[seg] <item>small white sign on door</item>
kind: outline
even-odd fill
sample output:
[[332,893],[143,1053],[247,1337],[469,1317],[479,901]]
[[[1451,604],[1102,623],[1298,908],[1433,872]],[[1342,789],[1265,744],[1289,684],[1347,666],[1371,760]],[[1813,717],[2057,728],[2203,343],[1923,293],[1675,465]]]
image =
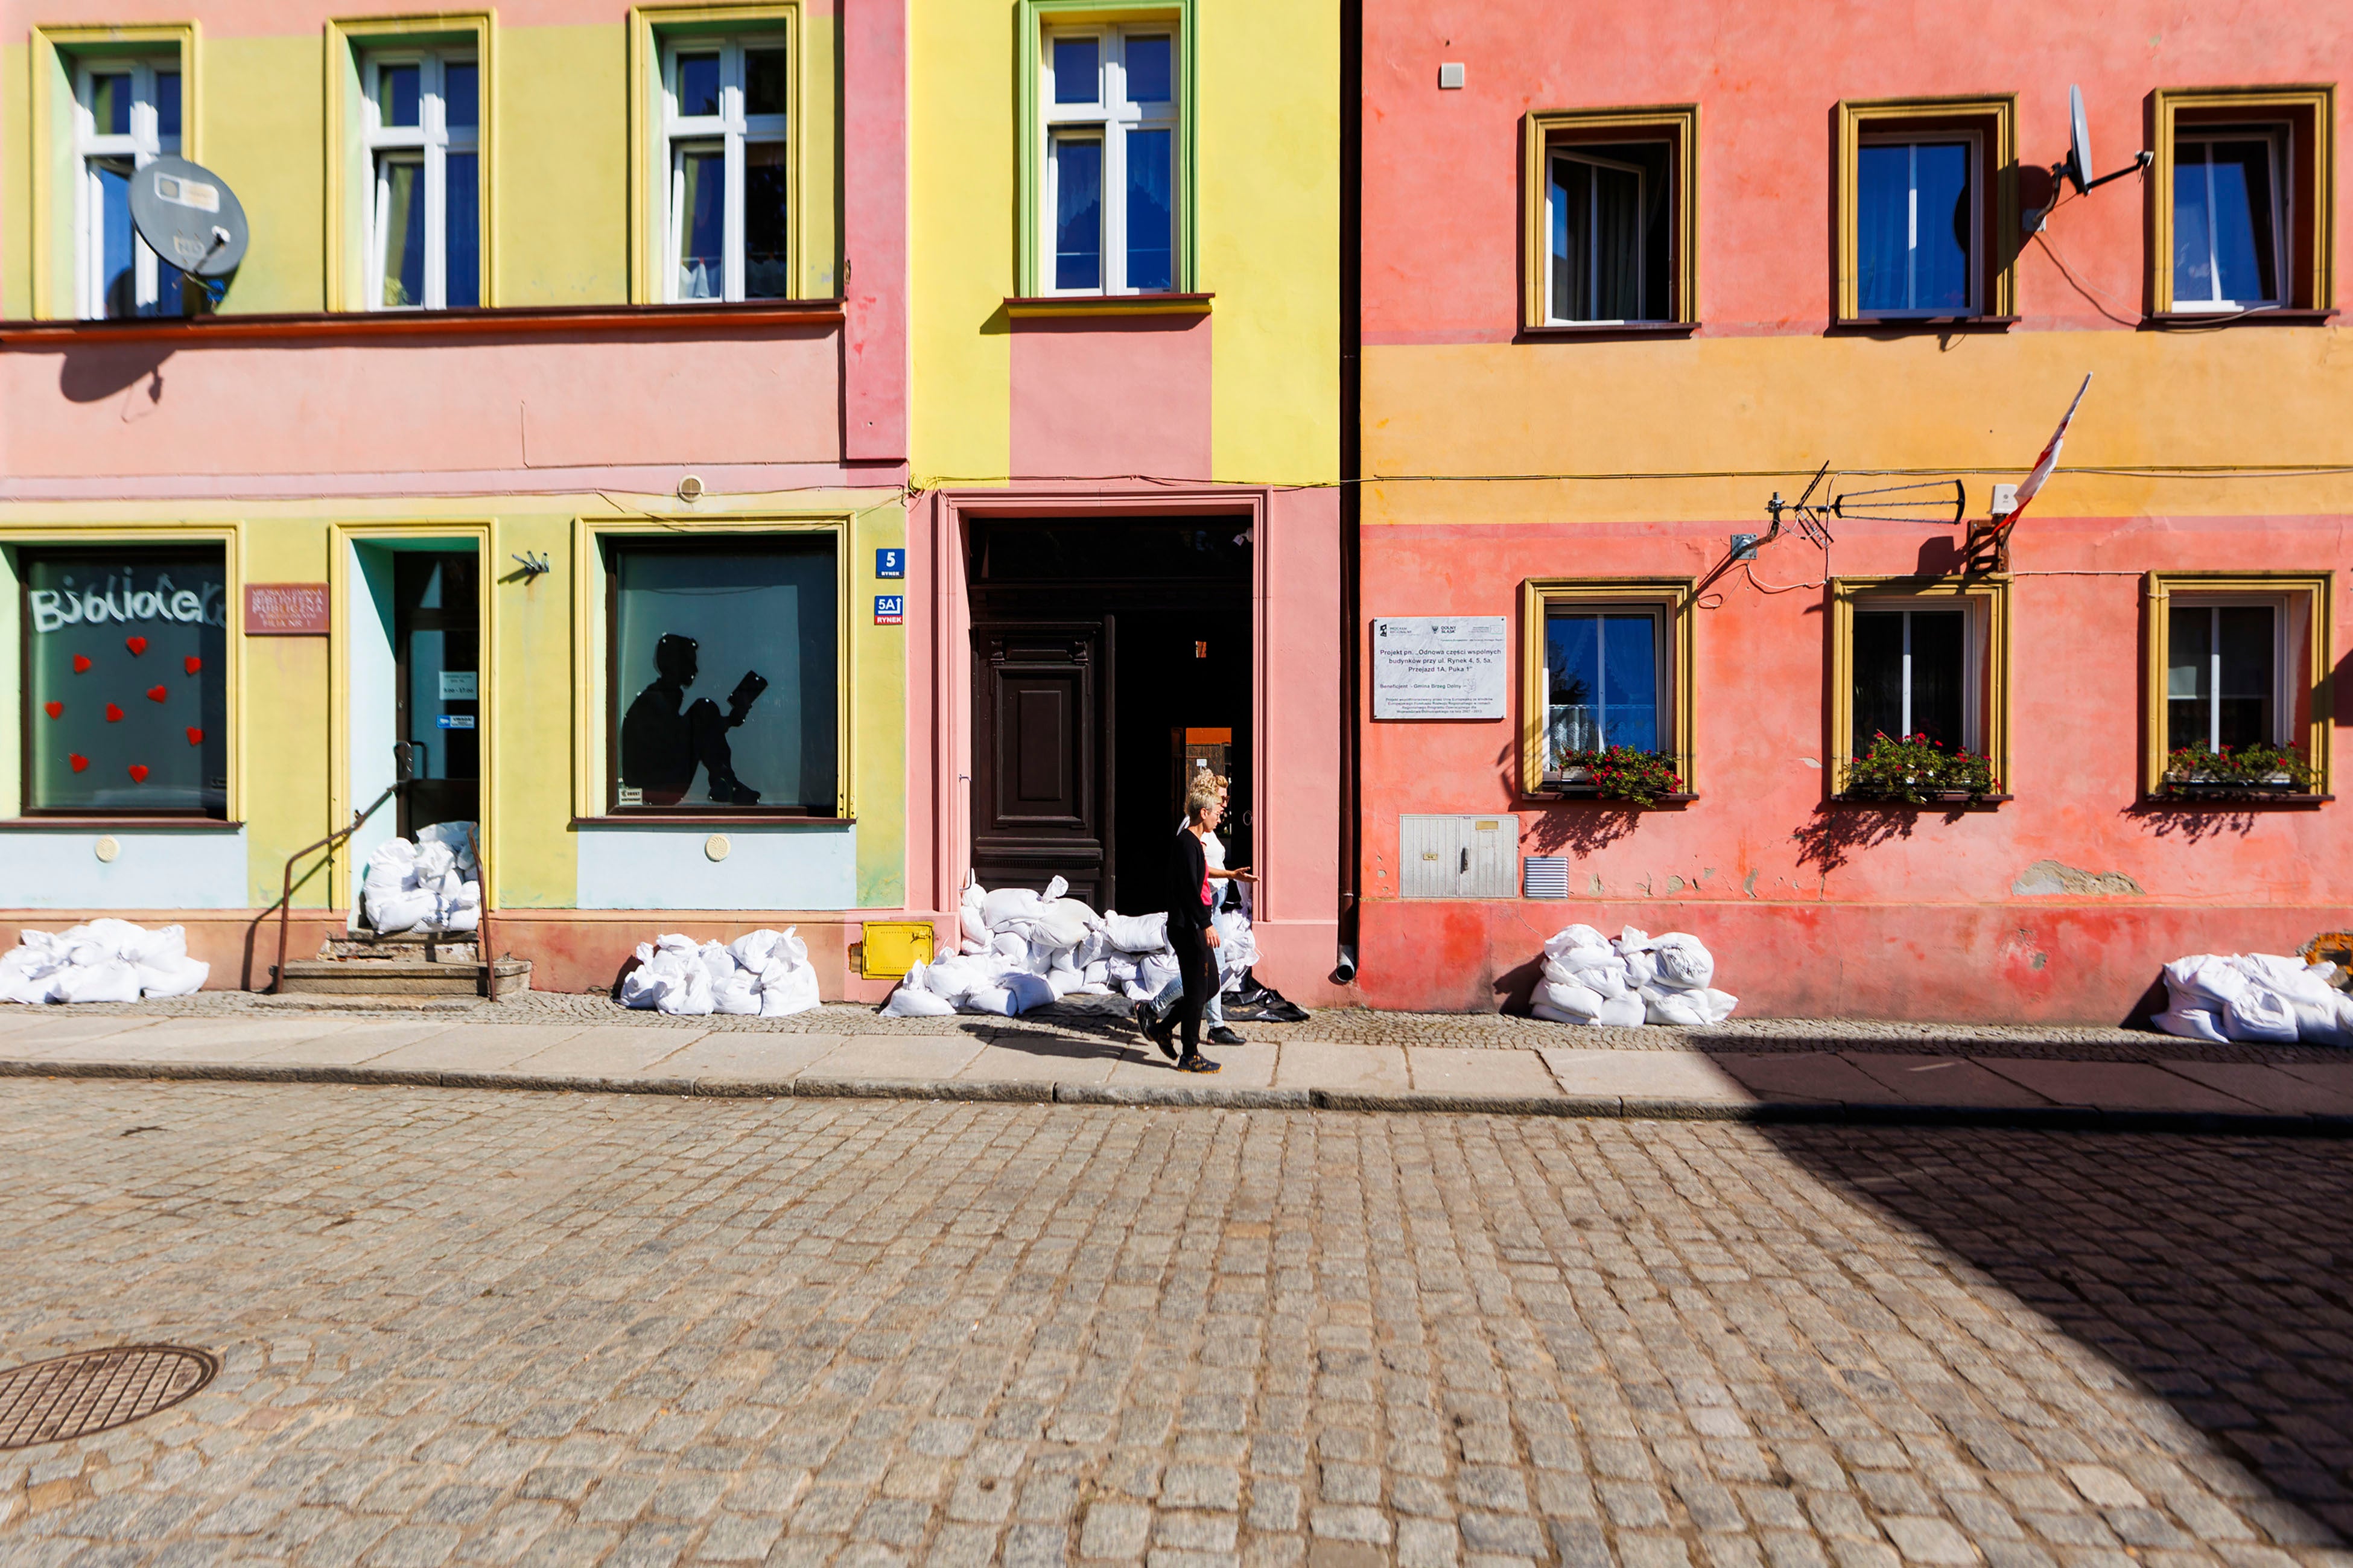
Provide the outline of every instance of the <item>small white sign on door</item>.
[[1459,617],[1376,617],[1372,623],[1372,675],[1375,720],[1494,720],[1506,715],[1509,660],[1507,616],[1462,616]]
[[444,670],[439,673],[439,698],[443,700],[475,700],[478,697],[478,677],[476,671],[460,671]]

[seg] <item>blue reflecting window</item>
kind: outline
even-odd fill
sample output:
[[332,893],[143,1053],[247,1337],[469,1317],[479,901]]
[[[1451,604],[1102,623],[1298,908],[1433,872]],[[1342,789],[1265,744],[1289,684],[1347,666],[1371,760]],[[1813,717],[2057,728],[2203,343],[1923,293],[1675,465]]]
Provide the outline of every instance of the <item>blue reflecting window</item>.
[[2233,308],[2280,303],[2284,298],[2279,266],[2279,207],[2275,182],[2276,143],[2269,138],[2242,135],[2184,140],[2178,143],[2174,176],[2174,300],[2177,306]]
[[720,114],[721,66],[720,56],[713,54],[681,55],[677,61],[678,89],[676,112],[681,117],[691,118],[711,117]]
[[1174,135],[1169,130],[1129,132],[1126,148],[1128,169],[1127,208],[1127,279],[1130,287],[1143,291],[1166,291],[1173,282],[1173,214],[1172,174]]
[[1975,238],[1972,145],[1964,142],[1869,142],[1857,149],[1856,233],[1857,304],[1862,313],[1967,314],[1972,310]]
[[479,184],[477,154],[452,153],[447,157],[445,178],[445,239],[446,254],[445,304],[450,307],[475,307],[480,303]]
[[100,74],[91,78],[90,104],[93,125],[97,133],[103,135],[127,135],[131,133],[131,116],[134,95],[132,76],[124,72]]
[[1058,137],[1053,143],[1055,186],[1055,288],[1064,289],[1097,289],[1103,286],[1102,169],[1103,142],[1095,137]]
[[381,66],[379,73],[378,106],[381,121],[386,127],[416,127],[421,125],[421,67],[414,63]]
[[108,160],[92,164],[100,208],[98,232],[100,243],[101,314],[107,317],[128,317],[136,313],[136,248],[128,197],[132,170],[129,161]]
[[1614,745],[1652,752],[1659,749],[1659,617],[1645,612],[1554,611],[1546,617],[1546,653],[1548,763],[1562,752],[1599,750]]
[[1056,37],[1052,45],[1053,99],[1057,104],[1090,104],[1100,100],[1100,40],[1094,37]]
[[1139,104],[1165,103],[1172,100],[1172,41],[1167,36],[1130,36],[1124,42],[1124,62],[1128,101]]
[[475,128],[479,122],[479,80],[477,66],[470,63],[449,63],[444,69],[443,99],[445,124],[450,129]]
[[683,150],[679,154],[673,180],[679,216],[678,298],[684,300],[720,299],[724,293],[724,153],[718,148]]
[[169,141],[182,135],[182,77],[178,71],[158,71],[155,76],[155,98],[159,140]]

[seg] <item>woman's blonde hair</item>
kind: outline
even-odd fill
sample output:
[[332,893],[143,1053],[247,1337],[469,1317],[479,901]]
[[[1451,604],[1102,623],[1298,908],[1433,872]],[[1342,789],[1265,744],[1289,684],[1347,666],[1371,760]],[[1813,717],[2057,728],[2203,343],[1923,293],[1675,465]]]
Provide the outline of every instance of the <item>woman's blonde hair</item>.
[[1228,787],[1226,779],[1205,770],[1197,770],[1188,786],[1185,801],[1185,811],[1188,823],[1200,823],[1209,807],[1224,799]]

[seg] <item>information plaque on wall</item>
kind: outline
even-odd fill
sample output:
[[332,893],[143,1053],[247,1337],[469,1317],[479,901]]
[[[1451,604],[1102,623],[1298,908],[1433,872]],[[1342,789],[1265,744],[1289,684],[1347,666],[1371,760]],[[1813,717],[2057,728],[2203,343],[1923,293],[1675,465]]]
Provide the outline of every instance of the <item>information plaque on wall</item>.
[[1372,622],[1373,716],[1377,720],[1495,720],[1506,716],[1509,670],[1507,617],[1501,616],[1376,618]]
[[322,583],[252,583],[245,585],[244,629],[247,636],[325,636],[330,632],[329,585]]

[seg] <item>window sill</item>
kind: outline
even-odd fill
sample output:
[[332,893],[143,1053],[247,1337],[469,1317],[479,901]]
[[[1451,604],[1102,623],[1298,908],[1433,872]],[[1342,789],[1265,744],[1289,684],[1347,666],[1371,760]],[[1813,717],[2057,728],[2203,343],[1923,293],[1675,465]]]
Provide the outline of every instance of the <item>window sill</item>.
[[597,334],[699,327],[717,331],[749,331],[778,326],[839,324],[844,319],[843,301],[838,299],[719,303],[489,308],[434,310],[315,312],[132,319],[0,321],[0,345],[16,346],[47,342],[79,344],[157,341],[185,345],[201,342],[365,339],[404,340],[567,333]]
[[1523,342],[1561,339],[1666,338],[1688,336],[1697,331],[1703,323],[1696,321],[1602,322],[1564,322],[1524,325],[1517,335]]
[[2005,331],[2021,321],[2019,316],[1960,316],[1919,317],[1914,316],[1862,317],[1834,320],[1828,330],[1833,334],[1911,331]]
[[2143,797],[2144,809],[2179,809],[2193,811],[2204,809],[2237,810],[2249,807],[2312,808],[2335,801],[2333,793],[2296,793],[2224,786],[2207,786],[2177,791],[2170,790]]
[[572,829],[591,828],[666,826],[717,827],[837,826],[856,825],[856,816],[821,816],[779,812],[746,811],[730,815],[657,812],[573,817],[570,822]]
[[27,816],[0,819],[0,831],[89,831],[174,829],[177,830],[233,832],[243,830],[245,823],[207,817],[145,816]]
[[1603,796],[1595,786],[1573,784],[1547,784],[1525,797],[1544,804],[1591,804],[1612,807],[1641,810],[1647,809],[1678,808],[1702,798],[1695,793],[1681,792],[1660,794],[1646,806],[1620,796]]
[[1070,317],[1113,317],[1128,315],[1209,314],[1214,293],[1166,292],[1114,295],[1066,295],[1006,298],[1002,305],[1008,318]]
[[2144,326],[2156,330],[2216,327],[2229,325],[2324,325],[2339,313],[2336,309],[2301,309],[2261,307],[2246,310],[2200,311],[2172,310],[2148,313],[2144,319]]
[[1914,811],[1991,811],[2016,799],[2013,794],[1997,794],[1974,796],[1957,791],[1939,793],[1922,802],[1841,794],[1831,796],[1829,802],[1831,805]]

